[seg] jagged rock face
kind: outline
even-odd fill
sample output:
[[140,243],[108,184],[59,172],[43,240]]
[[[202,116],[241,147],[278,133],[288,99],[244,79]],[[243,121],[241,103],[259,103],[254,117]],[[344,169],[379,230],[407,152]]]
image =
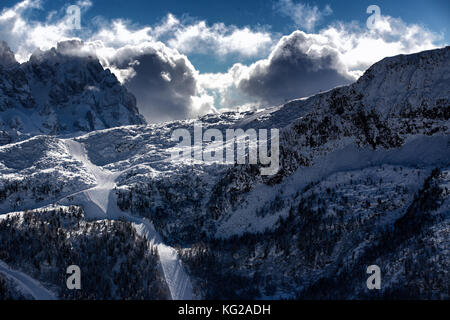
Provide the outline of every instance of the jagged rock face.
[[424,108],[429,109],[444,106],[448,108],[450,104],[450,46],[442,49],[426,51],[412,55],[402,55],[390,58],[386,58],[370,67],[353,87],[358,92],[363,95],[362,103],[368,107],[374,108],[381,114],[386,116],[394,114],[397,115],[410,113]]
[[5,41],[0,41],[0,66],[8,68],[11,67],[19,65],[15,58],[14,54],[11,50],[8,45]]
[[31,57],[29,61],[21,65],[14,64],[12,53],[4,42],[0,48],[0,58],[2,62],[0,66],[0,131],[4,135],[9,135],[11,140],[15,140],[23,135],[48,134],[58,134],[78,132],[86,132],[120,126],[129,125],[145,124],[144,118],[140,115],[136,105],[136,98],[124,88],[110,71],[103,68],[96,57],[81,53],[82,43],[77,41],[69,41],[58,44],[58,47],[45,52],[38,50]]

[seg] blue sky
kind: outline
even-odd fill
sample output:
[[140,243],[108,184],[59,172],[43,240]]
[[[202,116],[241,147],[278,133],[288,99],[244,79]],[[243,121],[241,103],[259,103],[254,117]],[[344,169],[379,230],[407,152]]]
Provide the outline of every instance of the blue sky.
[[[186,14],[210,22],[208,23],[222,22],[239,26],[252,25],[267,25],[277,32],[287,33],[293,29],[292,23],[273,9],[276,0],[229,0],[225,1],[189,0],[144,1],[140,0],[96,0],[90,13],[91,17],[97,15],[102,15],[112,18],[116,18],[125,16],[140,24],[154,24],[169,12],[179,16]],[[394,17],[400,17],[406,22],[424,24],[434,31],[439,32],[448,30],[450,22],[450,1],[444,0],[427,1],[415,0],[380,1],[366,0],[348,1],[304,1],[312,5],[316,5],[320,8],[330,5],[333,10],[333,14],[329,16],[323,21],[322,25],[338,20],[347,21],[357,20],[364,23],[368,16],[365,11],[368,6],[374,4],[379,5],[383,12]],[[58,0],[52,2],[54,7],[58,7],[66,1]]]
[[[196,18],[203,19],[211,23],[222,22],[239,26],[252,25],[266,25],[279,32],[287,32],[292,30],[292,24],[284,17],[273,10],[275,0],[232,0],[222,1],[200,0],[153,0],[149,1],[137,0],[93,0],[93,5],[85,15],[86,20],[99,15],[109,18],[127,18],[137,23],[144,25],[156,23],[170,12],[180,17],[186,14]],[[448,32],[450,22],[450,1],[442,0],[423,1],[419,0],[399,0],[395,1],[389,0],[367,0],[321,1],[303,1],[311,5],[316,5],[321,8],[329,4],[333,10],[333,15],[327,17],[323,24],[337,20],[348,21],[355,20],[363,22],[367,19],[366,9],[369,5],[376,4],[382,9],[382,13],[388,14],[394,17],[400,17],[406,22],[423,24],[437,32]],[[58,10],[71,1],[59,0],[53,0],[44,2],[44,9],[49,10]],[[14,0],[2,0],[2,6],[7,7],[18,2]],[[41,13],[45,15],[45,10]]]
[[[38,47],[46,51],[60,41],[77,38],[85,42],[85,50],[94,50],[105,68],[110,68],[116,75],[137,97],[140,108],[146,117],[159,121],[192,116],[215,111],[277,104],[289,99],[299,98],[354,81],[372,64],[388,56],[412,53],[444,46],[450,43],[450,0],[420,1],[369,1],[231,0],[223,1],[189,0],[142,1],[132,0],[2,0],[3,9],[0,13],[0,39],[7,41],[20,62],[25,62]],[[75,30],[69,26],[66,8],[74,3],[81,8],[81,30]],[[365,9],[375,3],[382,12],[373,29],[365,24],[370,15]]]

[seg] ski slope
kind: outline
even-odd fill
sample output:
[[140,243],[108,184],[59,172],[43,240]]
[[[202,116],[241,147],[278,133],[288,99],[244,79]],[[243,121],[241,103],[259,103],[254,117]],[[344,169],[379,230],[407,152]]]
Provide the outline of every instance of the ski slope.
[[145,218],[143,219],[135,219],[140,221],[135,222],[134,226],[139,235],[147,238],[154,247],[155,245],[158,249],[159,256],[166,282],[169,288],[173,300],[193,300],[197,299],[193,291],[193,288],[189,277],[184,270],[182,263],[175,249],[163,243],[160,236],[155,230],[152,222]]
[[133,223],[139,235],[144,236],[153,246],[157,248],[161,265],[167,285],[173,300],[191,300],[196,299],[191,282],[175,249],[164,244],[160,236],[156,231],[152,223],[146,219],[132,216],[120,210],[117,206],[116,196],[114,189],[116,186],[116,180],[122,172],[113,172],[97,166],[90,161],[83,145],[71,139],[65,139],[64,142],[73,158],[82,163],[90,174],[94,176],[96,180],[96,185],[92,188],[80,192],[63,199],[59,204],[77,204],[83,206],[86,218],[95,220],[106,219],[114,220],[123,218]]
[[36,280],[27,275],[22,272],[11,269],[7,264],[0,260],[0,273],[4,275],[11,280],[16,284],[18,289],[23,293],[32,296],[36,300],[56,300],[56,298],[50,291],[45,288]]
[[84,148],[81,144],[73,140],[67,139],[64,142],[73,158],[82,163],[90,174],[95,177],[96,184],[93,188],[82,191],[74,195],[72,195],[78,203],[84,207],[88,219],[105,219],[116,218],[119,213],[117,208],[111,202],[111,194],[116,184],[115,183],[116,178],[120,175],[120,172],[113,172],[105,170],[93,164],[88,158]]

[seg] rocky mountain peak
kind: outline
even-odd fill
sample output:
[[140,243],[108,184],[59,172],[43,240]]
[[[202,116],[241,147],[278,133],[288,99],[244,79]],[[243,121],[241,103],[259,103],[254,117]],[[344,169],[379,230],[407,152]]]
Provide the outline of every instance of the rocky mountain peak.
[[[0,131],[7,132],[12,136],[44,134],[58,134],[80,132],[85,132],[127,125],[146,124],[145,120],[138,110],[135,97],[125,88],[109,70],[103,68],[95,54],[84,49],[84,43],[78,40],[71,40],[58,43],[57,47],[46,51],[36,50],[28,61],[11,69],[11,59],[7,60],[10,67],[0,80]],[[2,51],[6,57],[14,56],[3,42]]]
[[17,66],[18,64],[13,53],[8,45],[5,41],[0,41],[0,65],[7,68]]
[[368,69],[365,73],[352,87],[364,96],[363,100],[364,104],[372,107],[376,107],[379,112],[385,114],[404,112],[411,109],[416,110],[419,108],[434,108],[436,101],[448,100],[450,93],[449,85],[450,81],[450,47],[446,47],[413,54],[385,58]]

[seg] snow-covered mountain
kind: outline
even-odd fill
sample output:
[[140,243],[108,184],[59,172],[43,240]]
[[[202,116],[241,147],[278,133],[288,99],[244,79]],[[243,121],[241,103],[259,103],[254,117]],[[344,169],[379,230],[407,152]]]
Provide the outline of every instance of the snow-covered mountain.
[[45,52],[38,50],[33,54],[28,62],[21,64],[17,63],[13,54],[5,42],[0,42],[0,144],[21,140],[27,137],[41,134],[54,135],[67,133],[86,132],[119,126],[145,124],[144,118],[139,114],[134,96],[125,89],[111,72],[103,68],[96,57],[81,53],[82,42],[74,40],[59,43],[57,47]]
[[[387,58],[374,65],[354,84],[257,112],[216,114],[200,117],[204,129],[251,128],[280,128],[280,171],[274,176],[261,176],[258,166],[209,163],[200,161],[192,163],[169,157],[175,145],[170,136],[175,129],[184,128],[192,131],[195,120],[178,121],[161,124],[115,127],[70,137],[58,135],[42,135],[0,146],[0,215],[0,244],[20,243],[16,234],[33,234],[27,240],[38,242],[44,224],[67,234],[67,240],[78,244],[79,233],[87,232],[84,246],[89,248],[94,227],[99,236],[105,236],[108,228],[90,221],[126,221],[127,225],[109,241],[129,235],[132,242],[147,239],[150,248],[157,248],[159,263],[153,262],[151,282],[142,275],[120,273],[122,277],[131,276],[135,284],[142,280],[143,291],[152,283],[156,298],[338,298],[342,299],[373,298],[423,298],[448,299],[450,295],[448,283],[450,230],[450,47],[410,55]],[[10,245],[0,252],[0,260],[38,278],[60,297],[71,298],[52,276],[57,276],[64,261],[45,261],[46,249],[39,247],[20,251],[20,258],[14,257],[14,246]],[[67,61],[60,48],[34,57],[28,64],[20,66],[24,73],[24,82],[17,80],[15,102],[35,101],[28,79],[34,59],[53,66],[51,56]],[[117,275],[114,270],[102,279],[102,289],[91,294],[96,297],[122,297],[130,291],[121,292],[114,286]],[[381,291],[369,291],[366,286],[366,267],[375,264],[381,267],[383,283]],[[65,224],[54,217],[59,212],[73,216],[75,211],[77,222]],[[89,58],[75,58],[76,63],[88,64]],[[83,267],[97,272],[92,263],[84,262]],[[115,257],[115,250],[108,248],[108,253]],[[41,276],[37,269],[49,270]],[[29,209],[28,220],[22,218]],[[157,279],[164,279],[165,286]]]

